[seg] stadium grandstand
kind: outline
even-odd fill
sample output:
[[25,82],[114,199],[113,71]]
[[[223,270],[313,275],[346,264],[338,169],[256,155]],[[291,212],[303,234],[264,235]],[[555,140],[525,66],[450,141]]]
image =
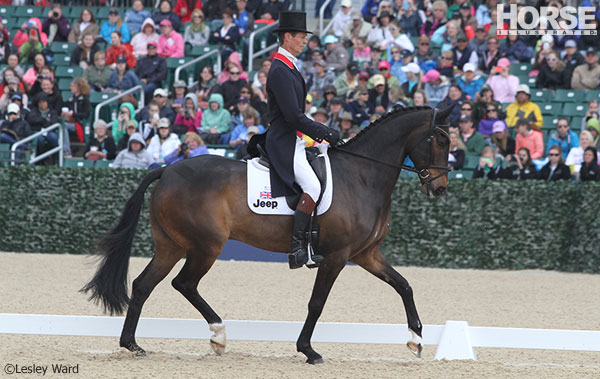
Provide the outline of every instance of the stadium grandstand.
[[[344,0],[291,1],[287,0],[189,0],[61,2],[10,0],[0,2],[0,129],[0,165],[62,165],[67,167],[124,168],[151,169],[202,154],[218,154],[235,159],[245,159],[248,139],[268,128],[266,80],[272,57],[277,50],[276,36],[270,32],[277,27],[279,12],[292,9],[307,11],[310,30],[314,30],[297,64],[307,84],[306,116],[339,130],[346,141],[394,107],[428,106],[442,108],[455,106],[449,120],[451,125],[450,178],[574,180],[598,181],[600,75],[598,26],[600,11],[594,13],[592,35],[573,35],[562,33],[570,27],[559,18],[555,35],[504,35],[510,24],[498,19],[497,5],[523,7],[595,6],[598,2],[551,0],[484,1]],[[541,17],[535,30],[542,31],[556,27]]]

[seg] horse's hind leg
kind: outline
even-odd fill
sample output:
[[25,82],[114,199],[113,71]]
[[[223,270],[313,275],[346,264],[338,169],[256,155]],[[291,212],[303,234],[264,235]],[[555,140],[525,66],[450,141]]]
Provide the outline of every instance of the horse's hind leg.
[[407,345],[410,351],[417,356],[420,357],[423,343],[422,338],[422,325],[417,312],[413,297],[413,292],[407,280],[402,276],[387,262],[382,254],[378,245],[369,250],[352,258],[351,262],[355,263],[374,275],[392,286],[402,298],[406,313],[409,330],[412,332],[412,338],[408,341]]
[[146,355],[146,351],[138,345],[135,340],[135,333],[143,305],[150,294],[156,286],[171,270],[176,263],[180,259],[184,256],[185,250],[177,245],[165,235],[153,228],[153,233],[155,237],[155,255],[143,271],[132,283],[132,294],[120,339],[120,346],[124,347],[140,356]]
[[180,272],[172,281],[172,285],[176,289],[201,313],[208,323],[210,328],[214,333],[210,340],[211,346],[215,352],[219,355],[223,354],[226,343],[225,326],[222,320],[204,299],[199,294],[197,288],[200,279],[207,273],[214,263],[222,248],[222,244],[220,248],[208,249],[204,248],[200,249],[196,248],[189,252],[184,265]]

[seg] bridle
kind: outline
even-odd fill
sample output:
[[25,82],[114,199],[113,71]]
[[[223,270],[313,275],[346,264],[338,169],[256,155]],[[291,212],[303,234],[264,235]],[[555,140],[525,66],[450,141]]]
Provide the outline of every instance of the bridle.
[[[334,147],[336,150],[358,157],[376,162],[380,164],[417,173],[423,185],[427,185],[429,193],[429,187],[431,182],[440,177],[447,174],[450,169],[448,166],[435,165],[431,164],[432,156],[432,147],[434,134],[438,132],[450,139],[448,132],[434,124],[438,113],[438,109],[434,108],[433,111],[433,116],[427,132],[422,136],[418,143],[405,153],[405,156],[410,154],[410,153],[424,142],[427,142],[427,149],[426,154],[427,158],[425,164],[421,166],[417,166],[413,167],[402,164],[396,164],[387,162],[371,157],[343,149],[342,150],[343,145]],[[444,171],[433,178],[429,170],[429,169],[439,169]],[[441,125],[445,127],[449,125]]]

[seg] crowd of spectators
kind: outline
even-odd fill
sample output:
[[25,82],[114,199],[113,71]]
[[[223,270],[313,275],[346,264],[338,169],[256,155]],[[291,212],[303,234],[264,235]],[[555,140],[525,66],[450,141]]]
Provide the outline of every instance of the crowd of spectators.
[[[508,26],[496,23],[496,0],[478,1],[365,0],[361,9],[353,9],[351,0],[341,0],[338,12],[328,9],[324,15],[333,21],[328,35],[309,35],[308,44],[296,63],[307,84],[306,115],[340,131],[346,140],[393,107],[424,106],[444,108],[452,105],[450,166],[459,170],[470,164],[475,177],[552,180],[576,176],[583,180],[598,180],[597,150],[599,142],[598,100],[590,101],[575,125],[570,125],[570,118],[558,118],[555,131],[549,134],[543,128],[549,117],[532,98],[531,90],[598,90],[600,79],[598,52],[600,38],[587,36],[500,36],[495,32]],[[48,8],[48,17],[28,19],[13,37],[4,27],[0,32],[0,61],[7,66],[1,71],[0,110],[5,116],[0,142],[12,143],[61,119],[66,127],[65,154],[71,154],[69,140],[83,142],[83,126],[90,121],[90,91],[121,93],[141,83],[145,91],[146,105],[136,116],[137,97],[125,96],[111,129],[98,119],[93,125],[94,134],[84,150],[85,159],[117,159],[119,166],[152,167],[207,153],[206,144],[227,145],[243,157],[248,139],[268,126],[266,82],[272,56],[262,60],[258,72],[244,72],[247,42],[254,25],[267,24],[277,19],[280,11],[290,9],[289,0],[160,1],[156,9],[145,8],[142,0],[134,0],[130,9],[109,9],[108,20],[100,22],[90,8],[83,9],[76,22],[70,24],[59,4]],[[179,81],[167,88],[167,58],[185,56],[186,47],[218,45],[224,64],[217,76],[211,66],[204,66],[193,87]],[[71,81],[72,97],[63,102],[47,51],[53,41],[72,41],[71,64],[83,68],[82,76]],[[533,89],[510,69],[519,64],[533,64],[528,77],[536,77]],[[37,140],[38,153],[57,145],[58,137],[51,132]],[[551,0],[553,6],[562,7],[562,0]],[[511,2],[521,7],[525,1]]]

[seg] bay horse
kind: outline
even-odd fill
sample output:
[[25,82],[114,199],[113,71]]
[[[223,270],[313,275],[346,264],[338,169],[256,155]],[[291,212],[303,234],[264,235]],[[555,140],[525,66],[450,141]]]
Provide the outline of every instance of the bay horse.
[[[101,257],[97,273],[81,291],[91,293],[90,300],[102,303],[106,312],[119,315],[128,307],[119,345],[141,356],[146,352],[136,343],[135,332],[143,305],[155,287],[172,269],[179,260],[186,256],[185,265],[171,283],[205,318],[214,333],[209,342],[217,354],[222,354],[226,345],[225,327],[221,318],[198,293],[197,287],[201,278],[208,272],[229,239],[237,240],[262,249],[277,252],[287,252],[291,238],[292,216],[259,215],[251,212],[246,203],[247,163],[216,156],[205,155],[158,169],[147,174],[135,192],[127,202],[118,222],[99,242]],[[447,184],[449,140],[448,125],[443,125],[452,108],[439,111],[428,107],[397,108],[370,125],[348,141],[329,150],[333,181],[333,199],[330,209],[319,217],[321,232],[319,252],[324,258],[319,267],[308,307],[308,315],[297,341],[297,350],[306,355],[308,364],[322,363],[323,359],[311,346],[311,336],[335,280],[348,261],[353,262],[392,286],[401,296],[412,336],[406,345],[415,355],[420,356],[422,347],[422,327],[413,298],[413,292],[407,280],[387,263],[378,246],[389,232],[391,196],[407,155],[411,158],[420,179],[422,193],[432,198],[444,194]],[[127,288],[127,274],[132,243],[148,186],[159,179],[150,197],[150,219],[155,249],[154,257],[132,284],[132,294],[129,300]]]

